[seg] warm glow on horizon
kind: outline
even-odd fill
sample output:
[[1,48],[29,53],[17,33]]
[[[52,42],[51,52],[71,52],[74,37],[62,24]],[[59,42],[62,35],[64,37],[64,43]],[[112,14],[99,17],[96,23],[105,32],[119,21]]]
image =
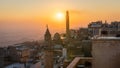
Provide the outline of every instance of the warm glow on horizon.
[[[57,26],[65,23],[65,11],[68,10],[69,10],[70,16],[70,22],[71,28],[74,27],[72,28],[76,27],[76,28],[81,26],[83,27],[87,27],[88,24],[93,21],[104,20],[102,21],[106,20],[110,22],[113,21],[119,21],[120,19],[120,8],[119,10],[120,4],[120,0],[105,0],[104,3],[100,0],[67,0],[35,0],[36,1],[30,0],[11,0],[13,1],[7,0],[0,0],[0,19],[0,26],[1,24],[1,23],[6,22],[8,24],[12,22],[16,23],[16,25],[19,21],[22,24],[28,23],[29,24],[33,24],[33,25],[37,23],[38,25],[39,23],[39,28],[41,25],[45,25],[47,24],[51,25],[55,25]],[[33,22],[35,23],[30,23]],[[12,25],[14,25],[13,23]]]
[[[65,33],[66,29],[66,10],[70,11],[69,12],[69,21],[70,29],[78,29],[82,27],[88,27],[88,24],[92,22],[102,20],[104,24],[104,22],[106,19],[108,23],[115,21],[120,21],[120,0],[0,0],[0,37],[3,42],[1,42],[0,41],[0,45],[3,43],[5,43],[11,41],[13,42],[12,38],[13,39],[15,39],[14,41],[18,40],[19,41],[24,40],[22,41],[26,41],[26,38],[35,38],[40,39],[44,37],[44,34],[46,30],[46,24],[48,24],[49,28],[50,31],[53,36],[55,32],[61,33]],[[21,37],[19,38],[17,39],[17,37]],[[6,39],[11,38],[8,40]]]

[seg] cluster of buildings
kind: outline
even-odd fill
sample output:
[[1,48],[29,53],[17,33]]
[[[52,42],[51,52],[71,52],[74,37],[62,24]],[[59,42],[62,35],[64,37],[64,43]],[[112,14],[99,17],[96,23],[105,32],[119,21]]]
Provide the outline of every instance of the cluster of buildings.
[[[71,61],[72,61],[74,57],[80,56],[84,57],[87,56],[91,56],[91,49],[90,44],[91,46],[91,41],[89,41],[88,29],[86,28],[81,28],[78,30],[71,29],[70,31],[69,22],[69,13],[67,10],[66,15],[66,33],[61,35],[58,33],[55,34],[52,40],[51,34],[48,27],[47,27],[44,37],[44,47],[45,45],[44,54],[45,52],[44,59],[44,64],[45,68],[66,68]],[[82,45],[83,44],[85,45]]]
[[[22,66],[26,67],[26,63],[28,63],[35,64],[33,63],[38,61],[36,60],[38,60],[41,58],[41,54],[38,54],[42,51],[40,51],[41,49],[39,48],[42,48],[38,46],[40,45],[34,44],[38,42],[26,42],[24,43],[16,44],[12,46],[4,47],[0,48],[0,68],[13,68],[15,66],[15,67],[18,66]],[[29,66],[28,64],[27,66]],[[11,67],[12,65],[13,67]]]
[[[97,21],[95,22],[91,22],[88,26],[87,30],[88,34],[88,38],[90,38],[87,40],[91,41],[91,46],[92,47],[89,47],[89,45],[90,43],[87,43],[87,48],[88,46],[90,49],[88,53],[91,53],[91,56],[78,56],[74,57],[73,61],[71,61],[71,63],[66,67],[69,68],[118,68],[120,67],[119,62],[120,64],[119,56],[120,58],[120,48],[119,50],[120,44],[120,22],[116,21],[109,23],[108,24],[106,20],[104,23],[101,21]],[[86,43],[82,44],[83,45]]]
[[96,36],[103,34],[101,35],[112,36],[116,36],[116,34],[120,34],[120,22],[116,21],[109,23],[106,21],[103,23],[102,21],[98,21],[96,22],[91,22],[88,26],[89,34],[90,32],[91,36],[93,36],[98,35]]
[[[91,22],[88,26],[88,28],[82,28],[79,30],[68,30],[66,26],[66,34],[67,34],[69,35],[65,37],[68,39],[66,40],[70,42],[66,44],[67,48],[68,50],[69,48],[70,46],[71,48],[71,49],[75,49],[73,48],[78,46],[75,45],[81,46],[82,44],[83,54],[84,52],[83,56],[81,55],[77,55],[73,56],[72,54],[72,58],[75,58],[70,61],[70,63],[64,68],[118,68],[120,67],[119,62],[120,64],[119,56],[120,58],[120,48],[119,50],[120,44],[120,22],[118,21],[116,21],[109,23],[107,21],[103,22],[102,21],[98,21],[94,22]],[[77,40],[80,44],[73,43],[75,42],[73,41],[77,42]],[[66,23],[70,22],[68,21],[66,21]],[[72,44],[74,46],[72,47],[71,47]],[[69,52],[69,50],[66,52],[69,53]],[[71,55],[69,54],[68,55],[67,57]],[[79,52],[80,54],[80,51],[76,51]],[[68,24],[65,25],[69,26],[68,25]],[[70,19],[65,19],[68,20]],[[67,60],[69,60],[68,58]],[[81,42],[83,43],[80,43]]]

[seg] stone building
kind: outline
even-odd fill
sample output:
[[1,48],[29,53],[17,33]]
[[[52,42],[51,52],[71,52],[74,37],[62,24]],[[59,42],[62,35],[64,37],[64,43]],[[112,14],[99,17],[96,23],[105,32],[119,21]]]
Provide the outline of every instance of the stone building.
[[92,41],[92,53],[93,61],[92,59],[93,64],[92,62],[92,68],[120,68],[120,58],[119,60],[120,54],[120,38],[118,37],[97,37],[99,38],[94,38]]
[[4,66],[4,48],[0,48],[0,68],[3,68]]
[[78,31],[77,35],[79,36],[77,36],[79,40],[88,40],[89,36],[88,29],[86,28],[80,28]]
[[[62,40],[59,33],[55,33],[52,41],[53,43],[54,54],[54,58],[58,57],[59,55],[59,57],[62,56],[62,52],[63,46]],[[57,59],[56,58],[56,60],[57,60]]]
[[88,26],[89,34],[90,32],[91,36],[99,35],[100,33],[99,34],[101,27],[102,29],[102,23],[103,25],[102,21],[99,21],[95,22],[91,22]]
[[28,61],[30,57],[30,49],[26,48],[20,48],[18,49],[17,50],[17,54],[19,58],[19,61],[24,63],[28,62]]
[[106,21],[103,23],[102,21],[98,21],[96,22],[92,22],[88,25],[88,29],[91,36],[102,36],[100,35],[104,36],[102,35],[109,36],[116,36],[116,34],[120,34],[120,22],[116,21],[110,23],[110,24],[106,22],[108,21]]
[[10,61],[17,62],[27,62],[30,56],[30,50],[27,48],[23,46],[19,46],[21,45],[17,46],[9,46],[8,49],[9,54],[8,52],[10,59]]
[[17,50],[15,46],[9,46],[8,48],[8,52],[10,60],[10,61],[17,62],[19,61],[19,57],[17,53]]
[[62,44],[62,40],[59,33],[55,33],[53,39],[53,43],[58,44]]
[[44,60],[45,68],[53,68],[53,62],[54,64],[53,57],[53,48],[52,44],[53,46],[52,41],[51,35],[48,28],[48,26],[44,36],[45,44],[45,52],[44,50],[45,54],[44,58],[45,62]]

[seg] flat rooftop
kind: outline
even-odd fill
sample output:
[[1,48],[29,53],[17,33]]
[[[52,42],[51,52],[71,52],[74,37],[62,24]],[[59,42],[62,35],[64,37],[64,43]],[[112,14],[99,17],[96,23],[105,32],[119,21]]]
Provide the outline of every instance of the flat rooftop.
[[94,37],[91,39],[109,39],[116,40],[116,39],[120,40],[120,37]]

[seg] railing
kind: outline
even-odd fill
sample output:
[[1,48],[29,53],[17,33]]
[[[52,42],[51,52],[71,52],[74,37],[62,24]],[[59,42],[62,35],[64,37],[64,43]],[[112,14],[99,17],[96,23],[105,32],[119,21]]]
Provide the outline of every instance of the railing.
[[68,68],[75,68],[77,64],[80,60],[80,57],[76,57],[67,67]]
[[[79,64],[80,60],[85,60],[86,61],[94,59],[91,57],[75,57],[73,61],[66,67],[69,68],[77,68],[75,67]],[[90,62],[92,62],[91,60]]]

